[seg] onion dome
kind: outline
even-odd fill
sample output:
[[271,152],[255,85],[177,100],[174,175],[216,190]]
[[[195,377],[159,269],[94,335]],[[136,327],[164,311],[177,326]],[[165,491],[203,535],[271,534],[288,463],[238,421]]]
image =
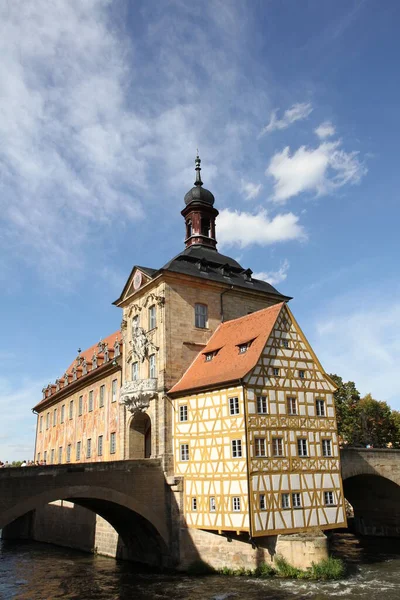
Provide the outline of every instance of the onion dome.
[[192,202],[200,202],[212,206],[215,201],[214,195],[208,190],[202,187],[203,185],[200,174],[201,169],[200,164],[201,164],[201,160],[197,154],[195,162],[196,180],[192,189],[187,192],[184,198],[184,201],[186,205],[190,204]]

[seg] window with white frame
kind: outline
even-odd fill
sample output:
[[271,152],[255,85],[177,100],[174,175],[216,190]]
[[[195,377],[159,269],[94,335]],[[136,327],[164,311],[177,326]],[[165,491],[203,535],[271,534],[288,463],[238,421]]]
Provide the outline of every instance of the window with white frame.
[[149,321],[149,330],[151,330],[155,328],[156,326],[156,307],[157,306],[153,305],[149,307],[148,317]]
[[[66,462],[70,462],[71,458],[71,444],[69,444],[67,445]],[[46,458],[45,459],[46,461]]]
[[322,439],[322,455],[325,457],[331,457],[332,455],[332,446],[331,439]]
[[139,363],[140,362],[136,361],[132,363],[132,381],[137,381],[139,378]]
[[63,423],[64,423],[65,417],[65,405],[62,405],[61,407],[60,422]]
[[275,456],[282,456],[284,455],[283,448],[283,439],[280,437],[275,437],[273,438],[272,439],[272,455]]
[[301,494],[298,492],[294,492],[296,493],[292,493],[292,504],[293,508],[301,508],[302,505],[301,500]]
[[91,438],[88,438],[87,441],[87,451],[86,455],[88,459],[89,458],[91,457],[92,449]]
[[248,341],[247,343],[239,344],[238,349],[239,347],[239,354],[243,354],[247,352],[248,348],[250,347],[250,343]]
[[112,454],[116,453],[116,433],[114,432],[110,434],[110,454]]
[[232,397],[234,398],[229,398],[229,409],[230,415],[235,415],[239,414],[239,398],[237,397]]
[[298,438],[297,442],[298,452],[298,456],[300,457],[304,457],[308,456],[307,441],[307,439],[305,438]]
[[99,435],[98,438],[98,443],[97,452],[98,456],[102,456],[103,452],[103,435]]
[[278,377],[280,373],[280,369],[275,367],[273,369],[273,375],[276,377]]
[[231,444],[232,452],[232,458],[241,458],[242,456],[242,440],[240,439],[234,439],[236,440],[232,440]]
[[83,397],[81,394],[78,399],[78,416],[82,416],[83,412]]
[[196,497],[192,497],[191,504],[192,511],[197,511],[197,499]]
[[332,491],[325,491],[324,494],[324,501],[325,505],[330,506],[337,504],[335,502],[334,492]]
[[149,378],[156,378],[156,358],[155,354],[153,354],[149,356]]
[[290,507],[290,494],[288,493],[282,493],[281,496],[281,508],[284,509],[289,509]]
[[283,348],[288,349],[289,349],[289,340],[285,339],[284,340],[283,338],[282,343]]
[[94,407],[93,393],[92,389],[90,392],[89,390],[88,407],[88,412],[92,412]]
[[49,429],[50,423],[50,415],[49,411],[46,415],[46,429]]
[[262,510],[266,510],[266,498],[265,494],[259,494],[259,509]]
[[207,328],[208,316],[208,309],[207,305],[198,303],[196,303],[195,306],[195,327],[200,328]]
[[216,510],[216,504],[215,497],[210,497],[209,500],[209,508],[210,512],[215,512]]
[[59,447],[58,452],[58,463],[62,463],[62,447]]
[[104,384],[100,386],[99,403],[99,408],[104,407],[105,395],[105,386]]
[[179,408],[179,421],[182,422],[186,422],[188,419],[188,406],[186,405],[181,405]]
[[53,449],[51,449],[51,453],[50,464],[54,464],[54,462],[55,450]]
[[240,497],[232,497],[232,508],[233,512],[240,512],[241,508],[241,501]]
[[265,457],[266,455],[266,443],[265,438],[255,438],[255,456],[258,457]]
[[114,379],[112,382],[112,402],[115,402],[117,399],[117,379]]
[[297,415],[297,401],[295,397],[287,397],[287,411],[288,415]]
[[53,412],[53,427],[57,425],[57,408],[55,408]]
[[299,378],[304,379],[305,377],[305,371],[303,370],[299,370],[298,373]]
[[325,416],[325,403],[323,399],[317,399],[316,402],[316,415],[322,417],[320,416]]
[[189,461],[189,444],[181,444],[180,447],[180,460],[183,461]]
[[267,397],[265,396],[257,396],[257,413],[260,414],[266,414],[268,409],[267,404]]
[[76,459],[77,461],[80,460],[81,456],[81,441],[78,441],[76,444]]
[[69,404],[69,419],[72,419],[73,417],[73,412],[74,404],[72,399]]

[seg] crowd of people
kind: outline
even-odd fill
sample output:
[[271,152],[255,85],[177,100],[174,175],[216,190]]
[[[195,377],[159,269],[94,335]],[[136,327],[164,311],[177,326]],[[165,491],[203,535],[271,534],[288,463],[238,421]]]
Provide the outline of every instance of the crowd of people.
[[28,461],[24,460],[21,462],[17,462],[9,463],[7,460],[4,464],[0,459],[0,468],[15,467],[29,467],[40,466],[44,466],[46,465],[46,461],[42,460],[43,461],[32,461],[28,460]]

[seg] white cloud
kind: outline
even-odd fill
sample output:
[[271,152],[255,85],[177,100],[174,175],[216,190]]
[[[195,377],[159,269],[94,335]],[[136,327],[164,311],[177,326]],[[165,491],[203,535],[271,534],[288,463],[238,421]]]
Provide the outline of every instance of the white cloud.
[[[339,299],[331,306],[326,308],[325,314],[318,319],[315,328],[315,349],[322,363],[328,372],[335,372],[346,380],[354,380],[362,395],[371,392],[376,399],[390,401],[396,409],[400,410],[400,383],[398,375],[398,357],[400,353],[400,306],[398,302],[384,304],[376,298],[371,300],[367,293],[359,292],[356,300]],[[359,302],[360,297],[364,298],[361,306]]]
[[306,119],[311,113],[313,109],[312,105],[309,103],[296,103],[289,109],[285,111],[282,118],[278,120],[277,115],[278,111],[276,110],[272,112],[268,125],[264,127],[260,133],[260,137],[266,133],[269,133],[276,130],[282,130],[288,128],[289,126],[297,121]]
[[333,136],[336,132],[334,127],[331,122],[327,121],[326,121],[322,123],[314,130],[317,136],[321,139],[325,139],[325,138]]
[[270,219],[266,211],[262,210],[256,214],[227,209],[222,209],[219,214],[217,225],[217,235],[221,246],[238,246],[243,248],[253,244],[264,246],[280,242],[295,240],[305,240],[307,236],[303,228],[299,223],[299,218],[291,212],[277,215]]
[[301,147],[291,155],[289,147],[284,148],[281,152],[274,154],[265,173],[275,179],[273,201],[283,203],[288,199],[305,191],[312,192],[318,195],[325,195],[347,184],[357,184],[367,172],[366,167],[361,163],[358,157],[358,152],[347,152],[341,149],[341,140],[333,142],[323,142],[316,148]]
[[260,193],[262,188],[262,184],[257,184],[250,182],[248,182],[242,179],[241,182],[241,191],[244,195],[246,200],[251,200],[257,198]]
[[9,380],[5,378],[0,378],[0,384],[2,391],[0,398],[0,409],[2,416],[2,424],[0,438],[0,460],[12,462],[14,460],[33,459],[35,435],[36,418],[31,411],[32,407],[42,398],[41,390],[43,386],[43,382],[19,380],[18,387]]
[[285,280],[286,280],[288,271],[290,264],[286,258],[282,263],[279,269],[276,271],[260,272],[252,274],[254,278],[264,280],[272,285],[276,285],[280,283]]

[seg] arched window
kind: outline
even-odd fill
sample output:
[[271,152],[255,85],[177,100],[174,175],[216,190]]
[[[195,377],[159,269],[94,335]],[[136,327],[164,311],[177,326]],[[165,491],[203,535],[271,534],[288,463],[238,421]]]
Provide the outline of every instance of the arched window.
[[210,237],[210,220],[206,218],[202,218],[201,221],[201,233],[203,236]]
[[189,238],[192,234],[192,221],[189,219],[186,223],[186,238]]

